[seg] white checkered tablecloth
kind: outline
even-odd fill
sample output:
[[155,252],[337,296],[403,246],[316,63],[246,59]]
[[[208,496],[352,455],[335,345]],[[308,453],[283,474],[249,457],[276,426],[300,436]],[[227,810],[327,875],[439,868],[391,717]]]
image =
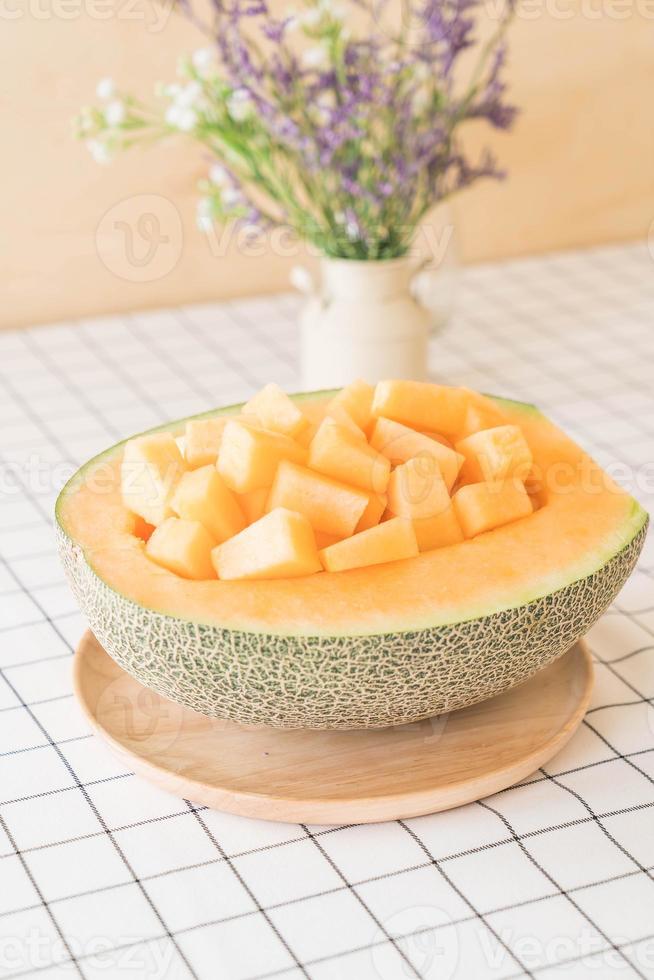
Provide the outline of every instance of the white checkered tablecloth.
[[[270,379],[296,389],[295,297],[281,296],[45,326],[0,334],[0,942],[0,977],[101,978],[237,980],[267,977],[366,980],[568,977],[574,980],[654,976],[654,553],[651,537],[637,573],[588,639],[597,664],[592,708],[575,738],[549,765],[515,788],[456,811],[377,826],[311,827],[258,822],[207,810],[160,792],[127,772],[89,732],[71,694],[71,653],[86,625],[65,584],[53,547],[52,514],[56,492],[73,469],[99,450],[133,432],[219,404],[241,400]],[[654,266],[645,246],[632,245],[471,268],[462,274],[456,316],[431,349],[436,378],[536,402],[588,448],[647,506],[654,500]]]

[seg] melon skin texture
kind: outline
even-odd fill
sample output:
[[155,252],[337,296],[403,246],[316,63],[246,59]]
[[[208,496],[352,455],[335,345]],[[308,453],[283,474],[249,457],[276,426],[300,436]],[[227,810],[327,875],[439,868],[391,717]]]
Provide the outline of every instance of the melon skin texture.
[[[217,619],[203,604],[193,613],[167,606],[154,608],[130,599],[130,586],[109,585],[102,564],[103,555],[84,541],[76,498],[95,467],[106,483],[107,473],[118,472],[121,445],[88,463],[63,490],[57,506],[57,535],[61,556],[74,593],[96,636],[121,667],[159,694],[206,715],[244,723],[286,728],[369,728],[408,723],[471,704],[508,690],[551,662],[587,632],[613,600],[635,566],[647,532],[648,516],[628,495],[618,492],[608,538],[602,538],[590,554],[570,552],[574,561],[562,577],[557,571],[534,591],[517,591],[494,607],[470,607],[438,621],[436,609],[429,620],[405,617],[403,621],[389,620],[386,609],[374,610],[377,620],[382,613],[388,625],[372,625],[360,617],[370,614],[368,605],[355,607],[362,613],[345,624],[339,619],[331,626],[298,626],[297,617],[270,625]],[[437,562],[450,568],[459,548],[475,554],[494,533],[516,535],[503,529],[400,563],[404,575],[413,563]],[[532,407],[497,399],[509,422],[524,420],[528,426],[547,426],[546,420]],[[86,501],[101,514],[106,512],[108,496],[90,494]],[[361,572],[337,573],[348,595]],[[190,584],[193,589],[213,591],[239,584],[214,582]],[[307,581],[320,588],[323,573],[292,581],[293,593]],[[328,400],[332,391],[318,395],[297,397],[309,415],[311,398]],[[158,582],[173,581],[171,573],[152,565],[151,572]],[[546,517],[547,507],[527,520],[508,526],[518,529]],[[280,584],[256,583],[275,595],[272,611],[278,606]],[[366,569],[383,580],[393,565]],[[137,568],[143,542],[131,537]],[[574,446],[552,427],[552,439]],[[130,535],[118,535],[121,556]],[[239,413],[240,405],[209,414]],[[184,421],[166,426],[172,431],[184,430]],[[333,603],[327,602],[318,611],[327,615]],[[244,582],[241,587],[247,595],[254,583]],[[118,492],[113,505],[121,508]]]
[[[370,629],[367,624],[299,629],[293,621],[268,627],[243,623],[206,621],[201,611],[193,615],[146,606],[129,597],[129,589],[113,587],[95,570],[93,553],[71,528],[75,496],[88,470],[113,458],[116,467],[121,447],[114,447],[77,474],[62,492],[57,508],[57,535],[61,556],[77,601],[102,645],[121,667],[161,695],[204,714],[243,723],[286,728],[373,728],[412,722],[478,702],[512,688],[562,654],[592,626],[614,598],[634,568],[646,536],[648,519],[642,508],[625,495],[609,541],[551,585],[535,593],[516,593],[512,602],[481,610],[474,608],[444,622],[406,622]],[[507,422],[534,419],[539,426],[543,417],[532,407],[497,399]],[[451,563],[458,548],[475,549],[483,545],[467,542],[431,553],[437,561],[440,553]],[[220,589],[221,582],[192,583],[194,589]],[[360,573],[344,572],[334,576],[348,583]],[[173,579],[166,570],[154,568],[156,577]],[[209,414],[238,413],[240,405]],[[423,555],[400,565],[433,560]],[[166,427],[173,431],[183,430],[184,422]],[[318,588],[322,574],[308,577]],[[392,566],[376,566],[379,576]],[[538,520],[538,514],[512,527]],[[312,396],[328,400],[332,392]],[[136,552],[144,544],[132,538]],[[106,494],[97,499],[104,511]],[[258,583],[273,588],[278,583]]]
[[167,698],[206,715],[242,723],[284,728],[338,729],[371,728],[409,723],[479,702],[519,684],[564,653],[604,612],[635,566],[647,533],[644,525],[631,541],[594,573],[537,600],[487,616],[455,624],[412,631],[352,636],[286,635],[227,629],[187,620],[146,609],[110,588],[89,566],[81,549],[58,527],[59,550],[73,591],[97,638],[118,664],[143,684]]

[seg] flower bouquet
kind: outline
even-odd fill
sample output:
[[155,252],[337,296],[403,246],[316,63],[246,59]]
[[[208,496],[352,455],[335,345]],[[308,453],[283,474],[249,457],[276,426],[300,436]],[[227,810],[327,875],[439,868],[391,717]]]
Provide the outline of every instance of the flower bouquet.
[[[182,134],[200,143],[209,151],[210,161],[198,204],[198,225],[207,232],[217,223],[236,222],[254,236],[281,224],[323,256],[323,288],[305,315],[305,347],[310,345],[311,328],[323,334],[322,348],[312,353],[323,382],[342,382],[334,358],[354,329],[363,343],[359,364],[371,378],[376,372],[367,359],[371,338],[383,346],[387,339],[398,357],[403,346],[360,306],[403,296],[404,307],[390,312],[389,323],[403,319],[412,353],[405,364],[394,360],[392,373],[407,377],[424,372],[426,327],[420,310],[409,310],[412,269],[409,254],[416,229],[430,209],[480,178],[503,176],[489,151],[473,160],[460,143],[464,123],[483,119],[494,128],[509,128],[516,110],[506,103],[502,71],[506,53],[505,34],[513,12],[511,1],[497,13],[490,36],[482,45],[474,37],[480,0],[404,0],[398,24],[397,10],[385,0],[351,0],[345,9],[327,0],[306,0],[302,8],[275,15],[264,0],[214,0],[212,22],[200,22],[187,0],[177,2],[212,42],[181,61],[178,81],[158,86],[159,104],[150,106],[104,79],[98,87],[99,105],[82,109],[76,127],[97,161],[106,162],[121,150],[147,140]],[[340,302],[352,308],[336,310],[337,336],[321,315]]]

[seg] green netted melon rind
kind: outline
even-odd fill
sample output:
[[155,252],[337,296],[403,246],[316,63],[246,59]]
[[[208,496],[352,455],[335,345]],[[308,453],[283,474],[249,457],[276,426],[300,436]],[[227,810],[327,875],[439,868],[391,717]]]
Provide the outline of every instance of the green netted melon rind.
[[289,636],[236,630],[195,623],[144,608],[111,589],[90,567],[81,550],[58,528],[61,556],[75,595],[96,637],[119,665],[150,689],[197,712],[246,724],[290,728],[372,728],[409,723],[466,706],[501,693],[522,682],[562,654],[592,626],[615,597],[635,566],[648,530],[646,523],[630,542],[593,573],[543,597],[517,607],[456,624],[412,631],[356,636]]

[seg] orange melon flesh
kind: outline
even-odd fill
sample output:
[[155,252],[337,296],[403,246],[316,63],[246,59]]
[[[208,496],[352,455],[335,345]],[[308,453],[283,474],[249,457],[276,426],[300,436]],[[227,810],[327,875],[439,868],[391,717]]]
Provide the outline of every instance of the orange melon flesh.
[[460,453],[448,448],[444,444],[393,420],[380,417],[375,423],[369,443],[379,452],[387,456],[392,463],[405,462],[414,457],[423,456],[434,457],[449,491],[455,482],[464,459]]
[[247,524],[250,524],[261,518],[266,513],[266,504],[270,490],[269,487],[259,489],[236,495],[239,505],[245,516]]
[[305,515],[315,530],[342,537],[352,534],[368,505],[370,500],[369,494],[362,490],[342,483],[306,468],[283,461],[278,468],[266,506],[267,511],[282,507]]
[[217,469],[229,488],[238,493],[243,493],[271,486],[279,463],[284,459],[304,464],[307,454],[306,450],[287,436],[278,433],[252,428],[240,422],[229,421],[225,428],[217,462]]
[[456,443],[456,449],[466,459],[460,475],[463,482],[474,483],[489,481],[502,481],[514,476],[523,481],[528,477],[533,461],[532,453],[520,427],[515,425],[504,425],[477,432]]
[[321,550],[319,554],[323,566],[327,572],[336,572],[365,567],[414,557],[419,553],[414,531],[410,521],[395,518],[361,532]]
[[477,483],[461,487],[452,498],[457,517],[466,537],[470,538],[532,514],[533,509],[531,501],[523,484],[516,480],[509,480],[502,483]]
[[[70,481],[57,505],[57,519],[65,534],[77,544],[96,575],[117,592],[150,609],[200,623],[281,635],[362,635],[441,626],[497,612],[536,599],[596,571],[631,540],[646,522],[646,512],[570,439],[532,406],[497,400],[508,421],[521,426],[534,455],[535,468],[542,476],[542,506],[525,520],[518,520],[460,544],[425,552],[412,560],[352,570],[346,575],[318,574],[299,579],[266,581],[256,584],[245,581],[183,581],[156,568],[145,554],[143,541],[134,536],[135,518],[122,501],[120,485],[120,467],[125,444],[117,445],[87,464]],[[327,399],[319,395],[302,400],[302,408],[314,423],[322,417]]]
[[369,498],[368,503],[355,528],[355,532],[366,530],[378,524],[381,520],[387,506],[387,494],[378,494],[373,492],[369,494]]
[[327,414],[334,413],[335,409],[341,408],[348,414],[360,429],[366,432],[372,421],[372,406],[374,394],[374,388],[365,381],[358,379],[339,391],[329,403],[327,407]]
[[463,428],[459,435],[464,437],[485,429],[491,428],[505,424],[507,420],[506,415],[491,398],[465,388],[468,398],[468,404]]
[[217,418],[197,419],[191,419],[186,423],[185,434],[185,459],[188,466],[193,469],[210,464],[215,464],[221,444],[223,432],[228,419],[226,416]]
[[385,417],[419,430],[433,430],[447,436],[458,435],[463,427],[468,405],[468,396],[465,389],[442,386],[424,382],[396,380],[388,380],[377,383],[371,412],[377,417]]
[[211,534],[218,544],[237,533],[246,526],[246,519],[235,496],[226,485],[214,466],[208,465],[185,473],[177,485],[171,499],[171,507],[179,517],[188,520],[200,521]]
[[135,514],[134,529],[133,534],[145,542],[147,542],[155,529],[155,526],[146,522],[139,516]]
[[373,492],[383,493],[388,483],[391,468],[389,460],[360,439],[346,427],[325,419],[319,427],[309,447],[308,466],[339,481]]
[[431,518],[444,512],[450,506],[450,495],[440,470],[433,457],[416,457],[397,467],[391,475],[388,487],[388,508],[393,514],[412,519],[420,519]]
[[156,526],[173,514],[170,502],[174,488],[186,468],[178,446],[171,432],[158,432],[132,439],[126,443],[121,469],[121,481],[123,501],[128,509],[148,523]]
[[294,438],[308,425],[308,421],[302,411],[277,384],[271,383],[263,388],[246,403],[243,409],[243,415],[252,417],[265,429],[283,434]]
[[205,580],[215,578],[215,572],[211,560],[211,553],[216,541],[199,521],[170,517],[155,529],[145,546],[145,553],[153,561],[179,576],[189,579]]
[[349,430],[361,440],[366,440],[366,434],[341,405],[337,404],[331,407],[324,417],[327,422],[332,421],[337,424],[341,425]]
[[314,534],[310,524],[304,515],[282,508],[277,508],[232,538],[215,548],[210,555],[220,580],[293,578],[312,574],[321,570]]
[[454,451],[454,447],[451,441],[444,436],[432,430],[421,430],[422,434],[438,442],[442,445]]
[[431,517],[413,520],[413,527],[420,551],[423,552],[460,543],[464,540],[464,535],[452,503],[450,503],[444,511]]
[[319,551],[343,539],[340,536],[326,533],[321,531],[314,531],[314,535],[317,549]]

